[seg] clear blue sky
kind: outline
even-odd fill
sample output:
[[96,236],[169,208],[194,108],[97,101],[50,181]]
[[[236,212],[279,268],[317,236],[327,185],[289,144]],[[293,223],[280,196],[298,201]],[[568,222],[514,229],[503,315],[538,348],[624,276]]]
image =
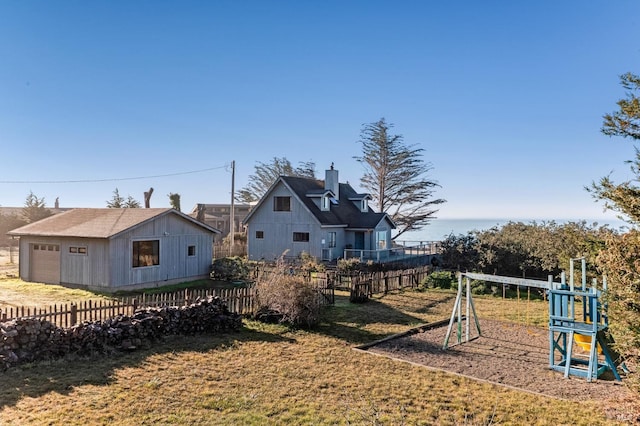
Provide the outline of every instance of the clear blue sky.
[[[600,134],[602,115],[615,110],[615,102],[625,95],[617,76],[628,71],[640,74],[640,2],[635,0],[605,1],[203,1],[0,1],[0,206],[22,206],[30,190],[52,206],[57,196],[62,207],[105,207],[115,188],[142,201],[144,191],[153,186],[152,208],[169,206],[168,193],[181,193],[183,211],[190,211],[195,203],[229,203],[231,184],[230,162],[236,160],[236,189],[244,186],[258,161],[268,162],[274,157],[285,157],[293,163],[315,161],[319,178],[333,161],[341,178],[358,188],[363,169],[352,157],[360,155],[359,135],[362,125],[385,117],[406,142],[425,149],[423,159],[434,166],[430,176],[442,185],[435,196],[448,200],[437,215],[442,218],[611,219],[582,187],[611,172],[617,182],[630,177],[624,161],[633,157],[632,142]],[[209,171],[135,180],[109,180],[205,170]],[[104,182],[36,183],[40,181],[94,181]]]

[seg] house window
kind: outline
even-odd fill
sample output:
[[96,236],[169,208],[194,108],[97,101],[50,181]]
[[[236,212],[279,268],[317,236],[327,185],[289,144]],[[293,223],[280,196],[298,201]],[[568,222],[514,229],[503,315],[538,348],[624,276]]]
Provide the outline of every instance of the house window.
[[376,234],[377,247],[380,251],[381,250],[387,249],[387,232],[385,231],[377,231]]
[[335,248],[336,246],[336,232],[329,232],[328,235],[328,247],[331,248]]
[[194,245],[189,245],[188,248],[188,256],[195,256],[196,254],[196,246]]
[[149,240],[145,241],[133,241],[133,250],[132,267],[142,267],[159,265],[159,240]]
[[276,196],[275,198],[274,196],[274,211],[291,211],[291,203],[290,201],[291,197],[280,197]]
[[84,247],[73,246],[69,247],[69,253],[73,254],[86,255],[87,253],[87,247]]
[[361,211],[363,212],[367,212],[368,210],[368,204],[367,199],[362,199],[361,204]]
[[309,233],[307,232],[294,232],[293,235],[293,241],[296,242],[308,242],[309,240]]
[[323,196],[321,199],[321,209],[322,211],[326,211],[330,210],[330,200],[328,196]]
[[256,239],[263,239],[264,237],[264,232],[262,231],[256,231],[255,236]]

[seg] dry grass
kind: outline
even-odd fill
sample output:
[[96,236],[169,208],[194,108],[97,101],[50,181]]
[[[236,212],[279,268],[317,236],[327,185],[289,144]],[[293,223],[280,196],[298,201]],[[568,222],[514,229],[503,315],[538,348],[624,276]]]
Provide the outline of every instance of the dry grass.
[[71,289],[56,285],[26,282],[16,278],[0,279],[0,310],[9,307],[23,306],[32,307],[43,307],[63,303],[78,302],[82,300],[93,299],[99,299],[105,297],[93,292],[77,289]]
[[[336,306],[328,308],[326,320],[313,331],[292,330],[282,326],[245,321],[246,328],[239,333],[216,336],[175,337],[147,349],[108,358],[98,356],[88,359],[67,359],[24,366],[2,373],[0,392],[0,424],[131,425],[157,424],[212,425],[364,424],[368,425],[451,424],[475,425],[568,424],[576,425],[610,424],[594,406],[561,401],[520,392],[352,350],[352,346],[405,330],[409,327],[449,316],[455,293],[430,291],[423,293],[407,292],[385,296],[361,305],[349,304],[347,295],[338,295]],[[514,311],[517,302],[488,298],[476,298],[478,313]]]

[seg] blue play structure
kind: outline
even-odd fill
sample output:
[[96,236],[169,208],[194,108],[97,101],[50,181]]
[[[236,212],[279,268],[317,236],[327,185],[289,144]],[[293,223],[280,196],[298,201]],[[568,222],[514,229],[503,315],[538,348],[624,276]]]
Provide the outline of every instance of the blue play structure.
[[[471,292],[470,280],[477,280],[521,287],[533,287],[545,290],[548,296],[549,306],[549,368],[564,373],[565,377],[569,375],[583,377],[590,381],[597,379],[607,371],[611,371],[616,381],[622,380],[617,368],[628,374],[627,369],[620,357],[612,348],[613,339],[609,332],[606,306],[602,301],[602,295],[606,288],[606,280],[603,279],[601,291],[598,287],[595,278],[589,288],[586,283],[586,262],[584,258],[570,259],[570,270],[569,283],[566,282],[566,273],[562,273],[560,282],[554,282],[551,275],[547,281],[464,272],[458,274],[458,290],[445,338],[443,347],[446,351],[450,346],[450,337],[457,322],[456,344],[468,342],[482,335]],[[580,259],[582,267],[580,287],[574,285],[574,262]],[[463,304],[467,306],[463,315]],[[475,326],[472,331],[471,324]]]
[[[598,378],[607,371],[611,371],[616,380],[621,381],[618,366],[627,372],[626,366],[620,360],[620,356],[611,348],[612,338],[609,333],[606,308],[601,301],[602,292],[606,289],[606,280],[603,280],[602,291],[598,289],[595,278],[590,288],[586,284],[586,264],[584,258],[570,260],[570,277],[568,285],[563,272],[560,283],[551,282],[548,292],[549,306],[549,337],[550,347],[549,360],[550,368],[564,373],[566,378],[570,375],[584,377],[589,381]],[[582,269],[580,286],[576,288],[574,281],[574,260],[581,260]]]

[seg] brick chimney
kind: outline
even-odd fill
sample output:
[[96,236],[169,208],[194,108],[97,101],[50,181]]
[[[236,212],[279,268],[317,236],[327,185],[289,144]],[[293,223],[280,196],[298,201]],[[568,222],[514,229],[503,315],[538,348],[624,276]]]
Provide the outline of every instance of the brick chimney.
[[333,169],[335,164],[331,163],[330,169],[326,170],[325,177],[325,190],[331,190],[334,194],[336,199],[339,200],[339,189],[338,170]]

